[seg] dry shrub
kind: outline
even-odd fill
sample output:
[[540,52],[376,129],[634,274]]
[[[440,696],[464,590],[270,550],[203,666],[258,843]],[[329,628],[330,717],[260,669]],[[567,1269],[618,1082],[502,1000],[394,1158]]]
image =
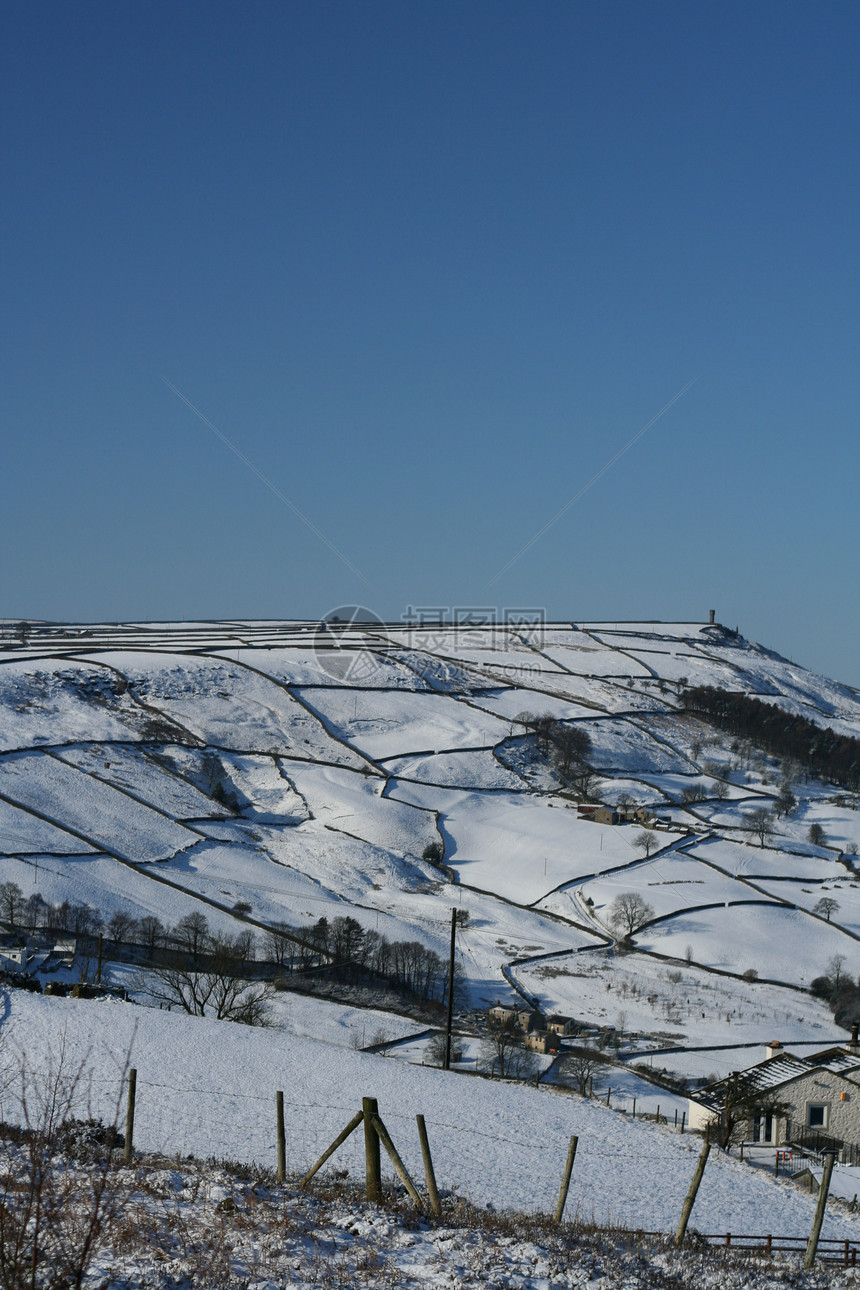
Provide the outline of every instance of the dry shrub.
[[16,1125],[3,1124],[4,1147],[0,1167],[0,1289],[12,1290],[67,1290],[80,1287],[98,1246],[108,1237],[124,1207],[124,1189],[118,1180],[119,1160],[116,1122],[108,1126],[88,1115],[85,1120],[76,1116],[82,1105],[90,1111],[86,1075],[87,1058],[75,1066],[70,1063],[63,1040],[43,1070],[32,1069],[24,1055],[15,1063],[5,1063],[7,1100],[14,1109]]

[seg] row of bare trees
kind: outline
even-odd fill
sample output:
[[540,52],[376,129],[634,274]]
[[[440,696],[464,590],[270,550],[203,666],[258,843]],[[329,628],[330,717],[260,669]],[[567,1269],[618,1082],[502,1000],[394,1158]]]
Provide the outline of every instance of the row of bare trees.
[[[50,904],[38,891],[25,898],[20,886],[13,881],[0,882],[0,920],[10,931],[31,934],[39,932],[64,933],[80,937],[95,937],[101,932],[107,940],[117,945],[137,945],[152,954],[158,949],[167,948],[186,952],[196,957],[211,939],[208,921],[202,913],[191,912],[170,928],[154,916],[148,915],[137,919],[121,908],[106,918],[101,911],[85,903],[62,902]],[[253,932],[249,930],[232,939],[245,960],[254,960],[256,943]],[[237,913],[250,912],[251,907],[241,902],[235,907]]]
[[[45,931],[92,939],[101,932],[114,946],[139,947],[150,961],[148,971],[153,983],[146,991],[157,1001],[197,1015],[212,1015],[253,1022],[261,1020],[266,1010],[260,1005],[272,990],[271,984],[239,982],[255,961],[289,972],[330,963],[339,979],[369,975],[424,1005],[433,1002],[445,1003],[447,992],[447,962],[419,941],[392,941],[350,917],[320,918],[308,933],[283,923],[270,927],[258,938],[250,927],[232,935],[212,931],[205,915],[194,910],[169,928],[153,915],[138,919],[119,909],[106,918],[87,904],[50,904],[37,893],[26,899],[16,882],[0,883],[0,922],[11,930],[26,933]],[[94,969],[93,955],[82,956],[80,967],[90,980]],[[251,906],[241,901],[233,909],[240,917],[251,912]]]
[[[328,920],[322,917],[311,929],[307,939],[332,960],[342,976],[352,970],[357,974],[370,974],[396,990],[406,993],[422,1004],[434,1002],[444,1003],[447,995],[447,961],[419,941],[391,941],[376,930],[362,927],[355,918],[347,916]],[[266,947],[278,933],[275,929],[266,936]]]

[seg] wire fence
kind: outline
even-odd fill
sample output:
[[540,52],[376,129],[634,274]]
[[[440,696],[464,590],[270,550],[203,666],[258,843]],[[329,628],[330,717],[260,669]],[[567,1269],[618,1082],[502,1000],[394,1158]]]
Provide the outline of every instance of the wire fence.
[[[275,1169],[277,1160],[276,1088],[267,1094],[231,1087],[149,1078],[144,1070],[137,1071],[133,1144],[136,1150],[170,1159],[233,1160]],[[561,1134],[549,1142],[540,1131],[528,1136],[520,1119],[512,1126],[502,1111],[486,1114],[484,1125],[460,1117],[453,1103],[450,1115],[424,1114],[440,1188],[489,1208],[552,1212],[556,1199],[569,1138]],[[580,1142],[567,1215],[589,1221],[627,1222],[671,1230],[677,1220],[680,1199],[645,1194],[630,1178],[631,1152],[596,1139]],[[361,1107],[360,1089],[352,1099],[320,1101],[284,1089],[285,1150],[288,1176],[296,1179],[307,1172]],[[75,1113],[82,1118],[97,1117],[125,1126],[127,1075],[112,1075],[89,1074],[75,1094]],[[411,1176],[423,1179],[423,1164],[414,1113],[396,1107],[380,1099],[381,1116]],[[364,1180],[365,1164],[363,1134],[353,1133],[326,1164],[326,1171],[359,1182]],[[635,1170],[677,1171],[680,1145],[656,1142],[651,1150],[636,1150]],[[598,1204],[593,1190],[593,1170],[617,1175],[615,1207]],[[680,1180],[689,1179],[699,1142],[688,1136]],[[397,1186],[395,1174],[384,1161],[384,1174]]]
[[[615,1134],[601,1107],[546,1090],[536,1108],[534,1091],[521,1086],[501,1087],[484,1081],[465,1081],[472,1095],[451,1076],[449,1103],[427,1096],[427,1103],[379,1088],[379,1113],[411,1177],[421,1186],[425,1175],[415,1113],[424,1115],[440,1191],[491,1209],[550,1214],[556,1206],[571,1131],[575,1124],[579,1140],[565,1217],[625,1229],[674,1232],[701,1145],[697,1136],[675,1130],[673,1124],[629,1122]],[[179,1163],[184,1159],[236,1161],[275,1170],[278,1162],[277,1084],[266,1092],[239,1071],[213,1068],[211,1080],[183,1081],[180,1071],[166,1077],[137,1070],[134,1127],[134,1150]],[[782,1177],[776,1182],[755,1169],[749,1177],[750,1186],[771,1189],[769,1204],[760,1209],[732,1170],[748,1168],[715,1152],[705,1176],[694,1222],[700,1230],[748,1230],[750,1211],[774,1230],[798,1236],[808,1233],[814,1199]],[[286,1175],[294,1181],[307,1173],[361,1108],[362,1097],[375,1091],[327,1083],[318,1099],[311,1088],[283,1088]],[[96,1117],[125,1129],[128,1071],[90,1068],[74,1092],[73,1113],[81,1118]],[[362,1184],[365,1178],[364,1134],[359,1130],[346,1139],[324,1166],[324,1173]],[[848,1216],[828,1214],[826,1237],[853,1240],[857,1224]],[[400,1185],[385,1155],[382,1174],[390,1186]],[[10,1095],[7,1091],[2,1112],[8,1117]]]

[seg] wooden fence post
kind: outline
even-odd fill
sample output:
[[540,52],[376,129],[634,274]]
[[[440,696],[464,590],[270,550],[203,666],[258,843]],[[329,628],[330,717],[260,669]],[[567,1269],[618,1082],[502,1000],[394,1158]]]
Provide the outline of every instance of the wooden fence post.
[[101,985],[102,981],[103,947],[103,932],[99,930],[98,937],[98,948],[97,971],[97,984]]
[[608,1087],[607,1090],[606,1101],[606,1105],[610,1107],[611,1087]]
[[378,1103],[376,1098],[362,1098],[362,1108],[364,1123],[366,1180],[366,1196],[368,1201],[379,1204],[382,1199],[380,1144],[378,1134],[373,1122],[374,1118],[378,1116]]
[[283,1091],[277,1091],[276,1096],[277,1147],[277,1173],[278,1183],[284,1184],[286,1175],[285,1150],[284,1105]]
[[136,1068],[130,1068],[129,1075],[126,1122],[124,1152],[124,1162],[131,1165],[133,1153],[133,1140],[136,1092]]
[[322,1166],[338,1148],[362,1122],[365,1115],[360,1111],[353,1118],[300,1181],[298,1186],[303,1189]]
[[561,1223],[568,1193],[572,1170],[578,1145],[578,1136],[571,1136],[569,1144],[564,1172],[558,1200],[554,1213],[554,1220],[557,1225]]
[[430,1204],[431,1212],[437,1216],[441,1214],[441,1204],[438,1191],[424,1116],[420,1114],[416,1116],[417,1122],[426,1182]]
[[813,1267],[825,1211],[832,1173],[836,1155],[835,1151],[830,1150],[823,1153],[825,1157],[823,1174],[819,1189],[817,1205],[812,1227],[808,1241],[803,1267],[806,1271]]
[[423,1211],[423,1202],[384,1124],[377,1113],[373,1118],[373,1125],[378,1139],[385,1148],[397,1173],[414,1203],[419,1210]]
[[711,1147],[709,1130],[706,1129],[704,1144],[686,1197],[682,1207],[682,1211],[675,1239],[675,1244],[678,1249],[683,1245],[686,1230],[696,1197],[705,1169]]
[[685,1130],[685,1121],[686,1113],[684,1110],[682,1113],[681,1119],[680,1132],[683,1134]]

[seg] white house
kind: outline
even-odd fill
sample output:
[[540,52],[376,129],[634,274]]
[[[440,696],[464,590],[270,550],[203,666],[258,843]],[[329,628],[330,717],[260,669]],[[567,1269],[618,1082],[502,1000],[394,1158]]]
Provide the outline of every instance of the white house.
[[[751,1142],[812,1148],[835,1147],[860,1147],[860,1049],[855,1026],[851,1044],[827,1049],[805,1058],[786,1052],[777,1040],[769,1044],[765,1061],[704,1087],[688,1100],[690,1128],[703,1130],[710,1123],[719,1123],[733,1100],[738,1100],[738,1088],[745,1106],[754,1105],[746,1123],[745,1136]],[[761,1107],[755,1107],[753,1096],[761,1093]]]

